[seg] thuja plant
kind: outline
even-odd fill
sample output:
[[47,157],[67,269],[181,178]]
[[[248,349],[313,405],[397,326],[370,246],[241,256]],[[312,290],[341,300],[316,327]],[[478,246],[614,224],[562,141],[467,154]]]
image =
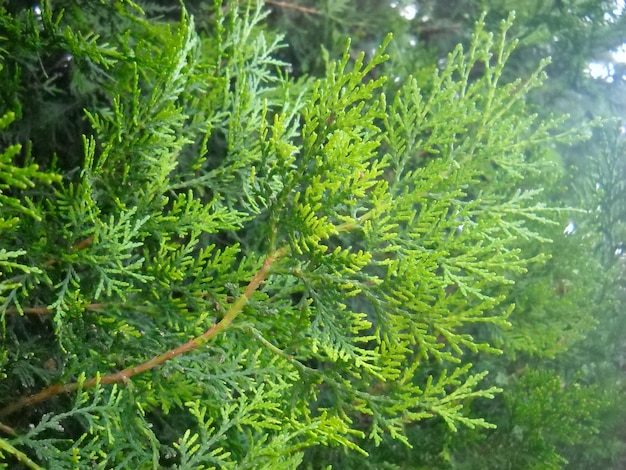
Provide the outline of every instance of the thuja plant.
[[[113,8],[91,4],[85,13],[105,21],[99,36],[86,32],[82,10],[55,11],[45,2],[42,22],[32,13],[2,13],[4,24],[15,24],[25,47],[35,58],[47,41],[70,52],[75,63],[68,87],[79,95],[73,80],[97,77],[101,88],[81,87],[91,98],[83,114],[90,132],[67,137],[82,143],[82,153],[66,161],[28,151],[28,141],[7,146],[1,155],[2,311],[1,453],[5,468],[270,468],[321,467],[329,464],[306,450],[332,446],[367,460],[366,446],[390,438],[409,446],[405,427],[424,420],[441,420],[450,430],[492,426],[480,416],[468,414],[466,403],[492,398],[499,388],[481,385],[487,371],[474,371],[465,356],[499,353],[488,340],[472,333],[480,323],[506,329],[514,305],[506,300],[514,280],[543,255],[523,256],[519,243],[548,242],[539,227],[551,223],[558,210],[545,206],[538,188],[528,183],[544,168],[537,149],[549,142],[573,140],[576,133],[557,131],[562,121],[541,122],[524,108],[525,93],[542,83],[542,71],[508,84],[499,81],[515,43],[506,39],[509,20],[495,37],[478,24],[469,50],[455,49],[423,93],[417,81],[408,76],[399,88],[385,87],[387,39],[368,62],[347,52],[336,60],[327,56],[325,77],[292,81],[277,56],[282,38],[265,30],[262,3],[216,2],[197,23],[183,10],[177,22],[145,16],[139,5],[122,1]],[[12,141],[11,121],[23,111],[16,102],[28,99],[15,80],[14,109],[3,109],[4,142]],[[10,58],[15,42],[1,44],[2,62],[18,77],[21,63]]]

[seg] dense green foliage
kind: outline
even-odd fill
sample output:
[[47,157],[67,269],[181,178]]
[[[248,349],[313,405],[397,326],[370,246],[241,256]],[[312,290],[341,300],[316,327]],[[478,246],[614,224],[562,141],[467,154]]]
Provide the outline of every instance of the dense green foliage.
[[[592,369],[581,367],[591,345],[581,340],[597,326],[614,320],[611,330],[597,327],[605,345],[614,345],[624,323],[615,319],[622,293],[605,282],[607,274],[621,280],[619,260],[597,248],[607,236],[622,238],[621,215],[607,191],[624,192],[622,180],[587,186],[580,209],[569,209],[557,193],[564,180],[559,149],[590,138],[594,124],[577,128],[564,117],[537,116],[528,96],[542,85],[548,61],[509,70],[518,41],[506,36],[514,25],[513,16],[496,24],[489,15],[472,18],[472,33],[441,62],[422,67],[435,53],[426,49],[402,57],[402,42],[411,33],[402,21],[388,23],[397,35],[366,38],[351,30],[356,42],[375,40],[376,47],[361,54],[348,42],[332,20],[348,9],[348,2],[336,2],[333,11],[293,9],[282,2],[216,2],[174,7],[129,2],[43,2],[40,10],[0,4],[0,219],[1,311],[0,452],[2,468],[354,468],[561,468],[570,457],[612,463],[619,450],[618,441],[586,457],[580,446],[611,434],[622,390],[614,378],[609,348],[594,353]],[[307,16],[321,27],[316,43],[308,32],[297,37],[285,24],[296,15]],[[609,178],[621,144],[617,135],[592,177]],[[576,217],[585,231],[562,234],[569,217]]]

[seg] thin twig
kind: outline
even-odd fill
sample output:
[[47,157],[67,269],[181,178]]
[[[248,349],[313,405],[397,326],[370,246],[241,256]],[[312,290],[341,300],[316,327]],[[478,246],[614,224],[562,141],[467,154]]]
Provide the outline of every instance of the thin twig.
[[143,363],[103,377],[93,377],[80,384],[76,382],[65,384],[55,384],[38,393],[22,399],[0,410],[0,417],[7,416],[21,410],[26,407],[36,404],[63,393],[70,393],[76,391],[79,387],[83,389],[92,388],[99,384],[126,383],[133,376],[152,369],[176,357],[196,349],[227,329],[254,293],[265,280],[269,274],[272,265],[289,251],[287,246],[267,256],[261,268],[246,287],[243,293],[231,307],[221,321],[199,336],[177,347],[162,354],[158,355]]
[[[46,315],[54,313],[57,310],[44,307],[25,307],[21,308],[21,310],[16,307],[10,307],[6,309],[6,314],[18,314],[22,312],[28,315]],[[90,310],[101,310],[106,307],[107,304],[103,303],[93,303],[86,306],[85,309]]]
[[312,8],[302,6],[294,3],[276,0],[265,0],[265,3],[273,5],[279,7],[283,8],[292,9],[303,13],[308,14],[320,15],[320,12]]
[[15,437],[17,436],[17,432],[11,427],[4,424],[0,423],[0,431],[8,435]]

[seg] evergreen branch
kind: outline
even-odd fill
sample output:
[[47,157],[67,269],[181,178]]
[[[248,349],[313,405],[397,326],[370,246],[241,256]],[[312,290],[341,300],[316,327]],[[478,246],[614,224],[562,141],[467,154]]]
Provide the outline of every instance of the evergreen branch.
[[0,450],[4,450],[14,457],[18,461],[23,464],[27,467],[31,469],[38,470],[43,470],[43,467],[41,467],[34,462],[25,454],[17,449],[4,439],[0,438]]
[[296,367],[300,372],[310,374],[319,374],[316,370],[307,366],[290,354],[284,353],[286,352],[276,346],[265,338],[260,331],[259,331],[251,325],[246,324],[242,327],[253,335],[263,345],[278,356],[284,359]]
[[175,348],[156,356],[145,362],[110,375],[93,377],[81,383],[74,382],[62,385],[56,383],[38,393],[22,399],[0,410],[0,417],[8,416],[26,407],[45,401],[50,398],[65,393],[72,393],[80,388],[85,389],[92,388],[100,384],[127,383],[131,377],[155,368],[170,360],[194,350],[198,348],[227,329],[255,292],[260,287],[267,277],[273,264],[289,251],[289,247],[283,247],[268,256],[259,270],[246,287],[243,293],[232,306],[220,322],[213,326],[201,335]]
[[[28,111],[38,103],[52,87],[62,92],[64,76],[46,66],[45,50],[58,45],[76,59],[69,77],[72,104],[85,109],[91,130],[68,126],[59,157],[75,153],[83,135],[84,159],[41,159],[55,147],[34,142],[34,153],[16,143],[0,151],[0,228],[6,247],[0,250],[1,303],[0,394],[5,395],[0,412],[20,434],[0,422],[0,455],[21,468],[55,468],[226,468],[282,470],[334,462],[320,447],[340,447],[365,454],[376,444],[372,465],[380,468],[391,440],[411,446],[420,421],[438,416],[447,426],[412,452],[428,455],[436,439],[446,438],[441,458],[466,446],[447,437],[459,427],[486,428],[502,420],[491,412],[510,396],[488,407],[473,405],[474,400],[491,399],[500,389],[481,384],[487,370],[496,371],[494,385],[510,382],[497,370],[518,352],[547,357],[580,332],[578,326],[592,319],[564,292],[578,266],[566,263],[538,289],[521,276],[555,251],[539,251],[531,242],[556,240],[555,217],[561,214],[541,186],[544,156],[559,156],[544,144],[578,140],[560,118],[544,122],[526,109],[528,92],[543,81],[545,62],[527,79],[511,80],[504,67],[517,43],[505,37],[513,17],[503,23],[499,36],[486,33],[487,16],[479,20],[468,51],[459,46],[429,78],[424,77],[422,58],[399,71],[395,60],[381,71],[389,36],[375,53],[355,55],[348,43],[341,59],[333,62],[334,48],[315,59],[325,70],[310,66],[289,68],[279,52],[290,32],[264,24],[272,11],[288,17],[348,24],[345,0],[334,1],[329,11],[308,0],[213,1],[213,13],[196,27],[184,7],[146,5],[146,15],[116,7],[90,7],[54,21],[50,0],[21,19],[0,11],[0,29],[12,35],[1,40],[0,56],[10,58],[5,101],[14,102],[25,124],[2,142],[27,141],[42,128]],[[610,229],[623,213],[618,194],[605,184],[597,188],[604,228]],[[541,392],[522,406],[512,402],[512,412],[531,415]],[[337,31],[321,22],[318,35],[335,39]],[[613,247],[623,233],[621,224],[606,236]],[[482,360],[482,353],[503,353],[504,363]],[[513,427],[533,441],[532,430],[517,421]],[[467,352],[482,363],[470,376]],[[0,116],[0,132],[16,118],[10,113]],[[325,78],[289,79],[304,70]],[[549,399],[563,385],[557,380],[548,383]],[[347,452],[341,468],[359,468]],[[37,167],[67,172],[63,179]],[[423,27],[420,40],[438,27]],[[38,415],[40,423],[28,425],[29,415]],[[181,10],[180,22],[172,22],[171,13]],[[544,390],[531,381],[522,388]]]
[[[5,207],[6,213],[0,218],[0,222],[7,222],[5,217],[11,214],[20,214],[27,215],[40,222],[41,217],[33,203],[28,196],[20,198],[15,197],[10,190],[23,190],[34,188],[38,182],[50,184],[61,181],[61,175],[39,171],[39,165],[35,163],[28,164],[21,167],[14,164],[13,160],[22,150],[22,145],[14,144],[5,149],[0,151],[0,207]],[[0,116],[0,131],[4,129],[16,119],[16,113],[11,111]]]

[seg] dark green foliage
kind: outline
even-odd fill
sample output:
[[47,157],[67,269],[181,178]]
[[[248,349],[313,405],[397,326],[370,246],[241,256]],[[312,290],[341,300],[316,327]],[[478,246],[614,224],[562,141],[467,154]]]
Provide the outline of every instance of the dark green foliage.
[[[491,456],[494,468],[557,468],[564,460],[556,446],[577,446],[599,427],[598,417],[614,405],[617,387],[603,395],[582,376],[565,383],[556,363],[527,369],[515,361],[521,356],[555,358],[593,327],[591,298],[598,285],[568,278],[574,268],[597,274],[601,266],[575,258],[558,261],[559,247],[585,242],[561,236],[559,225],[570,212],[551,202],[542,187],[555,167],[547,146],[584,140],[588,133],[564,128],[565,118],[541,120],[527,110],[527,93],[543,84],[545,62],[521,79],[505,80],[507,63],[517,43],[506,38],[513,18],[502,22],[494,36],[479,19],[467,47],[457,46],[441,67],[422,72],[405,64],[396,76],[386,51],[396,48],[390,36],[373,37],[376,49],[358,55],[347,42],[295,67],[314,76],[289,79],[285,38],[266,24],[278,21],[260,2],[193,3],[194,18],[182,7],[76,1],[41,5],[42,11],[0,9],[2,71],[0,190],[2,341],[0,400],[2,468],[271,468],[377,468],[456,467],[479,468],[476,444],[489,435],[500,443]],[[73,59],[58,72],[45,64],[57,52]],[[342,34],[322,21],[321,38],[332,43]],[[500,467],[516,439],[525,441],[508,467]],[[297,52],[311,41],[304,35],[287,38]],[[337,16],[348,3],[337,3],[321,17]],[[553,303],[550,294],[574,286]]]

